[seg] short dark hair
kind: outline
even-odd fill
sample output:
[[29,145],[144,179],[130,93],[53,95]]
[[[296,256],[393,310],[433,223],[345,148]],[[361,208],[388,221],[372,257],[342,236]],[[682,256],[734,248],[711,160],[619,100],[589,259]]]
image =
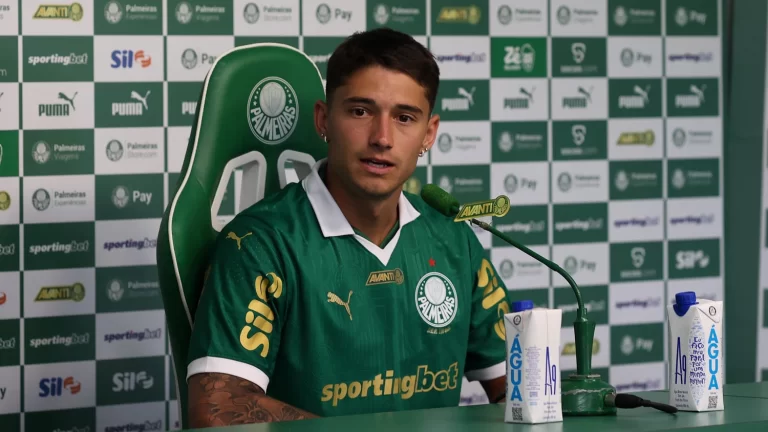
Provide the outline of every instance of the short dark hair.
[[401,72],[411,77],[425,89],[425,94],[429,104],[430,114],[434,108],[436,98],[439,85],[439,69],[434,56],[426,47],[407,34],[386,27],[382,27],[362,32],[356,32],[348,37],[336,48],[328,61],[326,78],[326,101],[330,104],[335,90],[344,84],[349,77],[360,69],[376,65],[389,69]]

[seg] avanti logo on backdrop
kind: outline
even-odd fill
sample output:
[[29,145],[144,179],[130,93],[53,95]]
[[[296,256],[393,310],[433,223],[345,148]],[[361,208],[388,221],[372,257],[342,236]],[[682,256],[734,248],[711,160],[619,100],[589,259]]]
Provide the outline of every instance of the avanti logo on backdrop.
[[53,286],[41,287],[37,295],[34,300],[36,302],[61,301],[69,301],[80,302],[85,298],[86,294],[85,286],[82,283],[78,282],[71,285]]
[[76,1],[68,5],[58,4],[43,4],[39,6],[33,16],[33,19],[59,19],[76,21],[80,21],[83,17],[84,13],[82,5]]
[[655,135],[653,130],[649,129],[644,131],[628,132],[621,132],[618,139],[617,138],[616,144],[620,146],[631,145],[652,146],[655,142]]
[[351,21],[352,15],[352,10],[345,10],[340,8],[336,8],[332,9],[329,5],[325,3],[320,3],[316,9],[315,14],[317,21],[322,24],[327,24],[333,19],[345,21]]
[[10,207],[11,203],[11,198],[10,194],[6,191],[4,190],[0,190],[0,211],[4,211],[6,210]]
[[104,7],[104,16],[106,21],[110,24],[117,24],[124,20],[129,22],[142,21],[154,21],[159,19],[160,12],[160,8],[156,5],[145,3],[134,1],[124,6],[118,0],[109,0]]
[[467,23],[473,25],[480,23],[482,13],[480,8],[476,6],[458,7],[444,6],[439,11],[436,22],[439,23]]

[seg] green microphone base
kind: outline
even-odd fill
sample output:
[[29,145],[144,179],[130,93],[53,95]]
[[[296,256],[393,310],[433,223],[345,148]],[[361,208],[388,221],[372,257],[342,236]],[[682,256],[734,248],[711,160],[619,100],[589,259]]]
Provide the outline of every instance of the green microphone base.
[[607,395],[616,394],[616,389],[606,382],[600,379],[600,374],[580,375],[574,374],[562,382],[561,389],[562,412],[564,416],[588,416],[615,415],[617,410],[615,406],[608,406],[605,402]]

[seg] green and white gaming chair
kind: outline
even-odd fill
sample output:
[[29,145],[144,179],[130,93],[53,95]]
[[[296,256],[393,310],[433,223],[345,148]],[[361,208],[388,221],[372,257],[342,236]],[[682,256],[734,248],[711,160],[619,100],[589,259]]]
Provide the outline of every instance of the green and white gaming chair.
[[218,57],[204,81],[175,195],[170,198],[160,226],[157,245],[157,265],[169,336],[177,388],[181,426],[187,429],[187,349],[212,246],[223,225],[217,216],[230,176],[236,168],[242,170],[242,184],[238,212],[285,186],[291,174],[285,168],[288,161],[300,181],[309,173],[313,164],[326,156],[326,144],[316,133],[313,120],[313,106],[316,101],[325,99],[323,83],[318,68],[304,53],[290,46],[276,43],[261,43],[237,47]]

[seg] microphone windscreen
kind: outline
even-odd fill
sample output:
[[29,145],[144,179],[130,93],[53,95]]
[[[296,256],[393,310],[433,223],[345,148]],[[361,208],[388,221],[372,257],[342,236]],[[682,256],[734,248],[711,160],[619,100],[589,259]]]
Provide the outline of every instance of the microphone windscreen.
[[447,216],[455,216],[460,206],[458,200],[446,191],[435,185],[431,184],[426,184],[421,191],[421,197],[430,207]]

